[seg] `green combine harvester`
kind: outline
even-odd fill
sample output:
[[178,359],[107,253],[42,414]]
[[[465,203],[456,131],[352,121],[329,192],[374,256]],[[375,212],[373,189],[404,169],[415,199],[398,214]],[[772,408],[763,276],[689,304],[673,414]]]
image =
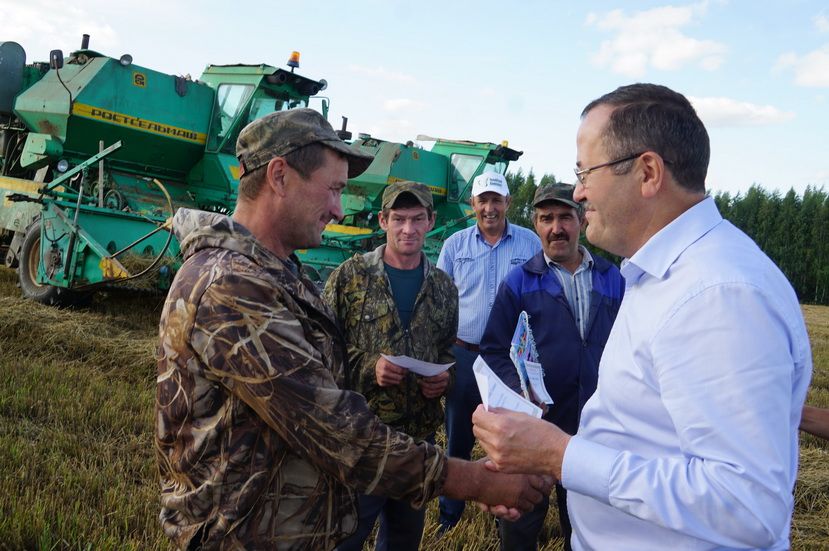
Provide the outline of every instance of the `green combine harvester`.
[[[166,291],[180,263],[179,245],[168,228],[173,212],[182,206],[230,214],[235,204],[239,173],[234,144],[242,127],[270,112],[314,105],[327,117],[330,101],[318,94],[327,87],[325,80],[312,80],[293,71],[299,66],[297,53],[292,54],[287,70],[266,65],[209,65],[198,80],[164,74],[134,64],[130,54],[115,59],[89,49],[87,34],[80,48],[65,59],[61,50],[51,51],[49,62],[26,63],[25,50],[16,42],[0,42],[0,254],[7,266],[17,268],[22,292],[27,297],[46,304],[71,304],[105,286],[122,286]],[[352,144],[376,156],[366,173],[349,182],[343,197],[345,219],[326,227],[321,248],[298,252],[312,278],[321,283],[333,269],[352,254],[376,246],[382,237],[377,218],[382,192],[389,183],[410,179],[426,184],[434,193],[437,222],[427,239],[426,253],[435,258],[445,237],[471,224],[470,191],[472,179],[486,169],[505,173],[508,165],[522,154],[505,145],[418,137],[418,141],[434,141],[431,151],[412,144],[393,143],[362,134]],[[352,140],[344,117],[340,137]]]

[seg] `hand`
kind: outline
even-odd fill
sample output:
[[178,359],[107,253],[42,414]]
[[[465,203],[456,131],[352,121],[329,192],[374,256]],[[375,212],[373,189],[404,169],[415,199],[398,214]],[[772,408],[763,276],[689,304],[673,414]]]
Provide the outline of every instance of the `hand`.
[[527,473],[551,475],[560,481],[563,456],[570,437],[552,423],[521,413],[498,409],[488,412],[480,404],[473,415],[473,432],[495,467],[500,471],[510,473]]
[[517,509],[508,507],[501,505],[490,506],[482,503],[476,503],[481,511],[491,514],[497,518],[506,520],[512,522],[514,522],[520,519],[522,513]]
[[407,370],[389,361],[382,356],[380,356],[377,361],[375,367],[376,380],[380,387],[386,387],[398,385],[404,380]]
[[450,378],[448,370],[437,375],[429,377],[418,377],[417,381],[420,386],[422,394],[427,398],[436,398],[442,396],[447,389]]
[[475,501],[483,504],[495,514],[511,520],[517,519],[521,513],[530,511],[540,502],[544,495],[548,495],[552,487],[553,478],[520,474],[505,474],[486,467],[484,461],[472,462],[450,457],[448,461],[448,470],[441,495],[454,499]]
[[494,478],[487,480],[481,489],[479,497],[476,501],[481,508],[500,518],[515,520],[523,514],[532,510],[542,500],[545,495],[549,495],[554,484],[553,478],[534,475],[512,475],[499,473]]
[[[513,522],[519,519],[522,514],[520,510],[502,505],[489,505],[478,502],[477,505],[483,511],[489,513],[498,518]],[[555,483],[555,479],[551,476],[543,475],[545,476],[530,475],[529,479],[531,483],[545,495],[549,495]],[[491,471],[497,472],[497,468],[491,460],[485,458],[482,460],[486,468]]]

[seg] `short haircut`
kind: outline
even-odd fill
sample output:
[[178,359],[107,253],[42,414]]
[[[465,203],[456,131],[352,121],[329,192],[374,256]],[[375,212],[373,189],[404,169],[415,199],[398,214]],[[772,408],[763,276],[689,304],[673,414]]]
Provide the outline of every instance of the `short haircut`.
[[239,199],[254,200],[258,197],[265,179],[268,165],[266,164],[242,175],[238,188],[238,195]]
[[416,208],[421,207],[426,209],[428,218],[431,218],[433,214],[433,209],[428,207],[424,207],[418,199],[410,193],[406,192],[400,194],[395,200],[391,207],[382,209],[382,213],[385,218],[388,218],[391,210],[399,209]]
[[[308,180],[313,172],[322,166],[325,161],[325,150],[329,150],[340,158],[345,159],[345,155],[326,146],[321,143],[316,142],[290,152],[283,156],[286,163],[298,173],[303,180]],[[239,186],[239,195],[249,200],[253,200],[257,198],[264,183],[268,165],[266,164],[242,176]]]
[[[598,105],[608,105],[614,108],[602,137],[602,143],[611,160],[646,151],[654,151],[662,157],[675,180],[681,187],[694,192],[704,192],[706,175],[710,157],[710,142],[706,129],[686,97],[664,86],[644,83],[639,83],[621,87],[590,102],[581,113],[583,118]],[[632,168],[633,160],[610,167],[617,174],[624,174]]]

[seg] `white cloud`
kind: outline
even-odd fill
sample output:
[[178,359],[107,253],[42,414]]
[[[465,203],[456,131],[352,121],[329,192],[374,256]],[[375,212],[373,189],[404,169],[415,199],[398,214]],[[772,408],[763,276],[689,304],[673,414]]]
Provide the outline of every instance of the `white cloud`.
[[614,38],[602,42],[598,51],[593,57],[594,64],[601,67],[609,67],[613,72],[632,77],[642,77],[649,68],[661,70],[676,70],[693,63],[705,70],[715,70],[723,63],[726,47],[721,43],[709,40],[697,40],[686,35],[682,29],[704,14],[707,8],[707,1],[680,7],[668,6],[642,11],[629,16],[620,8],[600,15],[591,12],[587,17],[586,25],[595,27],[602,31],[615,33]]
[[795,76],[795,83],[800,86],[809,87],[829,87],[829,43],[828,43],[819,48],[802,56],[790,52],[782,55],[778,58],[776,68],[781,69],[792,68]]
[[408,140],[413,140],[415,136],[415,127],[412,121],[403,118],[397,119],[387,119],[376,121],[368,127],[368,132],[370,135],[390,141],[394,141],[404,143]]
[[813,18],[815,25],[819,32],[829,32],[829,19],[826,15],[820,14]]
[[406,98],[398,98],[394,99],[388,99],[383,102],[383,108],[385,111],[394,112],[404,110],[421,109],[425,107],[425,103],[419,101]]
[[27,53],[27,61],[48,61],[48,52],[53,49],[63,49],[65,54],[80,48],[81,38],[84,33],[91,35],[90,49],[101,51],[113,49],[118,43],[118,38],[114,30],[96,9],[84,9],[72,4],[58,3],[47,0],[29,0],[25,2],[14,2],[0,0],[0,19],[3,23],[3,39],[19,42]]
[[781,123],[793,119],[795,115],[793,112],[787,112],[770,105],[759,105],[723,97],[708,97],[702,98],[688,97],[700,117],[707,126],[717,127],[736,126],[758,126]]
[[388,81],[412,83],[415,82],[415,78],[408,74],[400,72],[387,70],[383,67],[369,67],[357,65],[349,65],[348,70],[367,77]]

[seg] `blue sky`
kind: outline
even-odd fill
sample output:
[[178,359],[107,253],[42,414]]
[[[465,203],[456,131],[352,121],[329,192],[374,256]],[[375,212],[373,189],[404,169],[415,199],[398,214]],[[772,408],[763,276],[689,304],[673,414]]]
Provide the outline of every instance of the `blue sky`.
[[84,31],[91,35],[91,47],[114,57],[130,52],[136,64],[169,73],[199,75],[208,63],[264,63],[282,67],[293,49],[302,52],[300,73],[328,80],[332,123],[338,127],[341,115],[349,116],[349,130],[403,142],[420,134],[449,138],[499,142],[504,139],[525,155],[511,167],[572,181],[576,133],[582,108],[591,100],[623,84],[640,81],[664,84],[690,97],[708,129],[713,147],[707,187],[714,191],[743,192],[754,183],[785,193],[792,186],[800,194],[807,185],[829,187],[829,5],[825,0],[660,2],[458,1],[245,2],[146,0],[141,1],[81,0],[70,3],[49,0],[0,0],[1,40],[16,40],[26,49],[29,60],[47,60],[49,49],[75,50]]

